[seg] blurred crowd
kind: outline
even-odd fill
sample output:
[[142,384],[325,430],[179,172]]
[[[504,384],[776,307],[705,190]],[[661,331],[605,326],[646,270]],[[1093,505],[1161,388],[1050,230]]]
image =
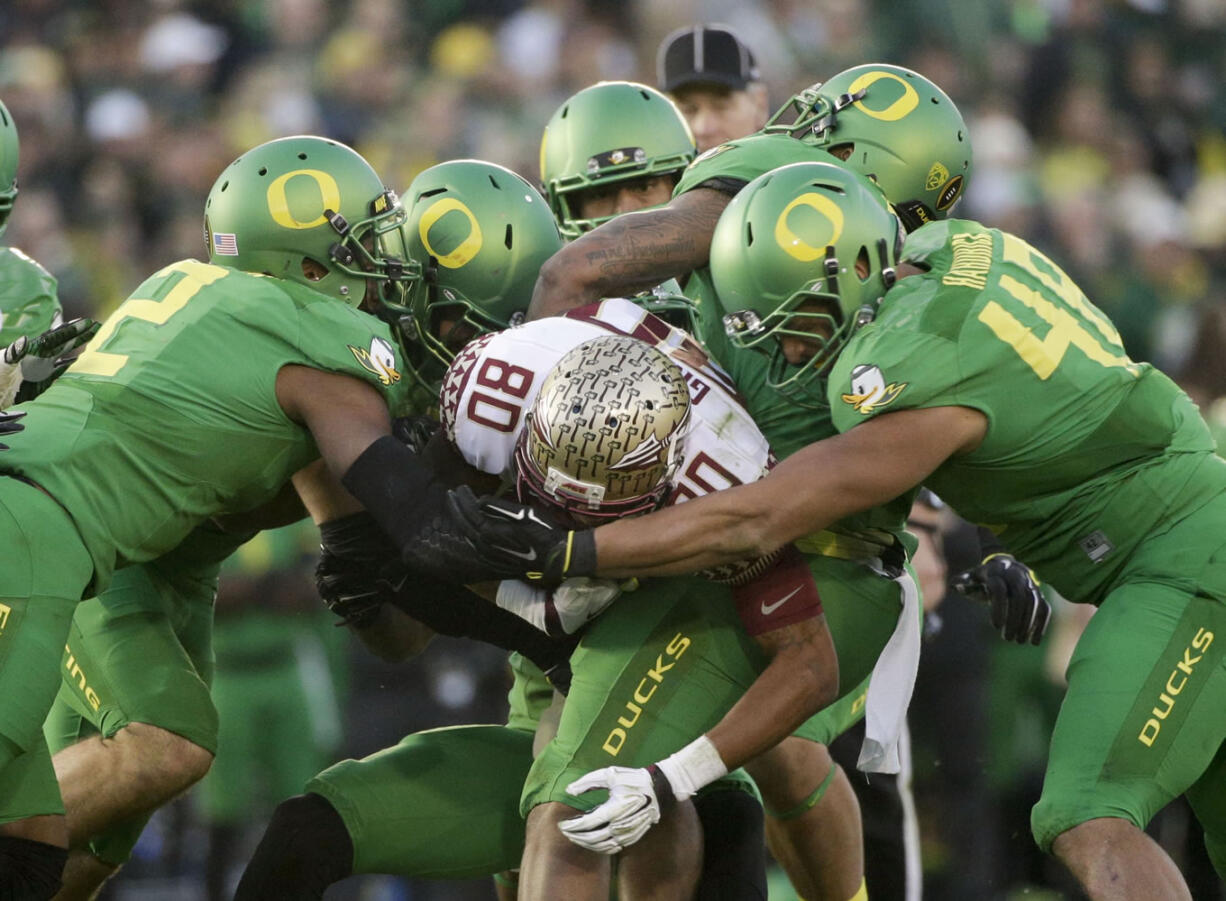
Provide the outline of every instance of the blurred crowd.
[[[505,165],[536,182],[540,133],[553,110],[572,93],[602,78],[655,82],[656,49],[662,37],[680,24],[728,22],[757,55],[773,109],[798,89],[857,63],[883,60],[915,68],[946,89],[967,118],[975,151],[975,170],[958,214],[1006,228],[1034,242],[1065,269],[1117,323],[1131,357],[1153,361],[1177,378],[1211,413],[1226,387],[1226,2],[1202,0],[743,0],[602,3],[585,0],[8,0],[0,6],[0,95],[17,122],[21,138],[20,197],[4,240],[28,252],[56,275],[68,314],[105,316],[149,273],[178,258],[203,256],[202,208],[215,175],[239,152],[269,138],[296,133],[326,134],[357,147],[394,188],[404,188],[418,171],[443,160],[472,156]],[[1059,668],[1032,654],[1024,664],[1013,649],[984,650],[984,617],[949,611],[941,650],[927,654],[913,717],[921,814],[946,820],[925,831],[925,857],[940,898],[959,898],[959,873],[971,898],[1008,863],[1019,885],[1043,880],[1018,854],[1032,853],[1023,817],[1042,766],[1045,726],[1058,699]],[[411,729],[500,715],[481,701],[502,690],[497,654],[469,656],[445,642],[428,663],[394,672],[367,664],[347,684],[368,700],[343,703],[342,753],[368,753]],[[981,730],[953,734],[927,721],[925,710],[981,710]],[[1015,793],[1016,826],[983,825]],[[1004,849],[984,844],[1010,828],[1017,830]],[[221,823],[261,813],[247,810],[215,818]],[[963,789],[940,797],[942,780]],[[406,714],[402,701],[425,698]]]

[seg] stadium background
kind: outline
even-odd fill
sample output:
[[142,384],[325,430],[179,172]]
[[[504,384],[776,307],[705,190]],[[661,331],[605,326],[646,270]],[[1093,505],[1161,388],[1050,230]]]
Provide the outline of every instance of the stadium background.
[[[355,145],[397,190],[427,165],[462,156],[498,161],[536,182],[539,133],[555,106],[597,79],[654,80],[655,46],[672,27],[699,21],[728,22],[757,53],[774,107],[794,90],[857,63],[880,60],[911,66],[943,86],[966,115],[975,148],[975,173],[959,214],[1012,230],[1040,245],[1115,319],[1132,357],[1152,360],[1180,380],[1216,419],[1226,382],[1226,4],[1219,0],[746,0],[600,3],[595,0],[209,0],[10,0],[0,5],[0,92],[21,133],[20,197],[4,241],[23,249],[54,273],[69,314],[103,316],[151,272],[175,259],[202,255],[201,207],[214,177],[237,153],[265,139],[308,131]],[[1059,698],[1060,632],[1049,638],[1045,655],[991,643],[982,615],[955,601],[941,608],[945,627],[929,644],[912,717],[928,898],[1073,897],[1031,848],[1024,818],[1041,772],[1046,725]],[[317,613],[303,580],[311,562],[310,537],[250,548],[223,587],[219,627],[264,622],[230,644],[233,667],[291,659],[290,678],[306,673],[314,724],[294,733],[310,749],[305,766],[374,750],[417,728],[499,717],[505,677],[497,652],[443,641],[410,667],[382,668],[353,650]],[[131,866],[106,892],[111,899],[201,899],[208,848],[238,861],[275,800],[270,779],[254,771],[238,808],[198,792],[154,820]],[[487,887],[361,879],[329,898],[489,898]],[[1198,867],[1186,818],[1177,810],[1159,822],[1165,842]],[[1221,898],[1220,882],[1203,877],[1197,897]],[[249,613],[256,606],[273,607],[277,621]]]

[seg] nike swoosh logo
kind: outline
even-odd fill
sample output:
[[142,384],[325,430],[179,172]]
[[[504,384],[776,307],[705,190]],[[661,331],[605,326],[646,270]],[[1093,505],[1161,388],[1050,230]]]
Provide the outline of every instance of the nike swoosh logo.
[[499,515],[511,521],[523,521],[527,511],[523,509],[513,512],[505,508],[500,507],[495,504],[490,504],[487,508],[488,512]]
[[499,515],[510,521],[517,522],[524,521],[526,518],[550,530],[554,529],[554,526],[537,516],[534,510],[528,509],[523,509],[513,512],[504,508],[491,504],[487,509],[490,513]]
[[526,552],[521,552],[502,546],[491,544],[492,548],[506,553],[521,559],[529,563],[533,562],[537,559],[537,555],[535,549],[531,549]]
[[782,606],[790,599],[801,591],[803,587],[798,587],[782,598],[770,604],[763,602],[761,605],[761,613],[765,616],[769,615]]

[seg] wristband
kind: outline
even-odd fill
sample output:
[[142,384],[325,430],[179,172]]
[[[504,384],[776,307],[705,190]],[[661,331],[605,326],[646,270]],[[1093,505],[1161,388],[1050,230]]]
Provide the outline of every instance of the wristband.
[[671,786],[677,800],[683,801],[691,797],[704,787],[728,774],[728,769],[714,745],[705,734],[657,764]]

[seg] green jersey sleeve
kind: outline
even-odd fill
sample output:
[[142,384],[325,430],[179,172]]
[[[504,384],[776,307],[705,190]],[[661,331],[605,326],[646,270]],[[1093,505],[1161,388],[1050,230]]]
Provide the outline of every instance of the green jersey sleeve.
[[754,178],[780,166],[798,162],[829,161],[835,160],[827,152],[786,135],[776,134],[756,134],[714,147],[700,155],[685,169],[673,192],[674,197],[714,180],[733,193]]
[[25,427],[0,459],[0,467],[38,482],[68,510],[95,562],[96,592],[104,586],[114,566],[156,558],[177,545],[201,520],[214,514],[252,509],[271,498],[294,473],[319,455],[309,431],[286,416],[276,399],[275,380],[282,366],[301,365],[344,374],[370,383],[393,407],[403,389],[396,347],[385,325],[373,317],[301,285],[189,260],[171,265],[144,282],[106,322],[76,363],[42,396],[26,405]]
[[17,248],[3,247],[0,251],[0,348],[7,346],[21,336],[32,337],[50,329],[61,315],[61,308],[58,300],[56,279],[38,263]]
[[951,220],[926,225],[909,237],[903,256],[928,270],[903,279],[885,295],[878,317],[850,340],[831,371],[828,390],[835,428],[843,432],[873,417],[898,410],[960,405],[980,411],[987,420],[987,435],[975,451],[948,459],[925,483],[965,517],[996,530],[1007,547],[1073,600],[1096,601],[1130,549],[1162,518],[1192,510],[1226,483],[1226,466],[1211,461],[1213,442],[1194,405],[1168,378],[1148,364],[1130,361],[1112,324],[1055,264],[1017,237],[970,222]]

